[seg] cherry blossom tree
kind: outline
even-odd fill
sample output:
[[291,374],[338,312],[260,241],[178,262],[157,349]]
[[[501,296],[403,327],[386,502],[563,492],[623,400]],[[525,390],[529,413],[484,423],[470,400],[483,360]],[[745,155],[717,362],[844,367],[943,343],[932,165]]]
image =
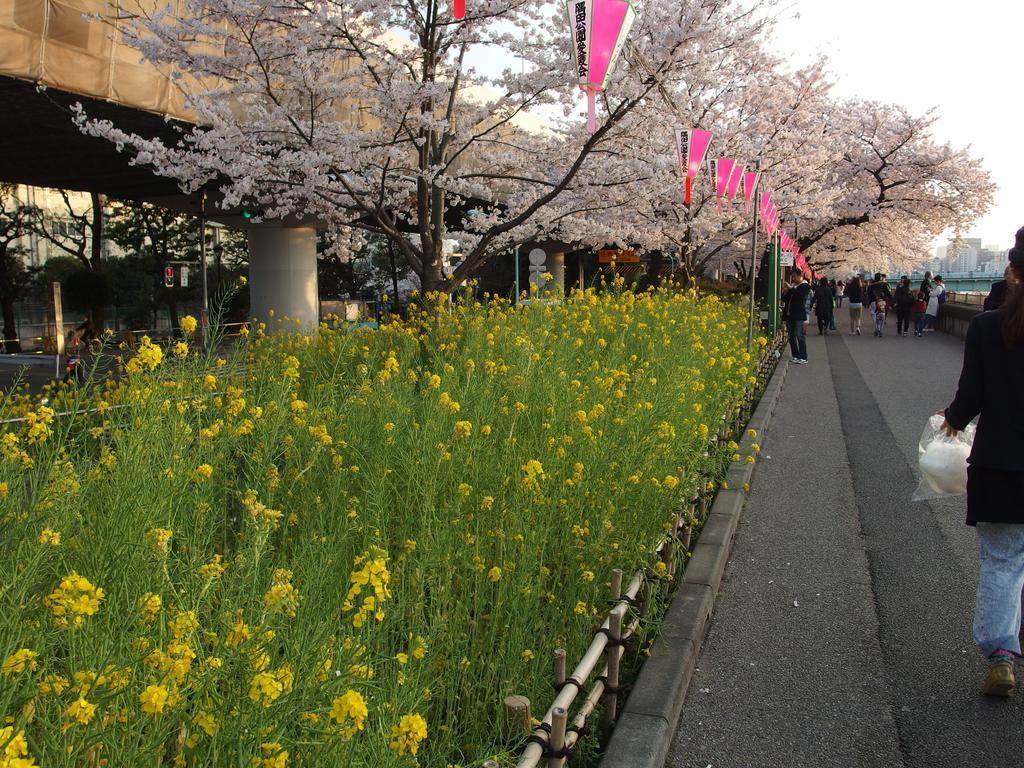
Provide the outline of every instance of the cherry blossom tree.
[[[696,126],[711,130],[715,137],[711,155],[730,156],[750,166],[761,160],[762,189],[771,189],[783,226],[797,236],[803,252],[817,268],[888,264],[906,269],[926,259],[928,242],[948,228],[960,232],[985,211],[991,200],[992,182],[980,162],[969,151],[939,144],[931,137],[932,114],[917,118],[900,107],[864,102],[839,102],[833,98],[825,59],[792,72],[762,49],[749,45],[741,61],[730,61],[722,77],[675,90],[635,111],[621,126],[609,165],[620,169],[618,177],[630,180],[602,193],[603,205],[568,221],[566,235],[594,245],[604,242],[653,250],[674,247],[686,272],[697,276],[718,260],[743,262],[749,258],[752,218],[740,206],[718,208],[709,178],[696,184],[692,208],[681,206],[682,186],[671,149],[671,128]],[[593,193],[597,185],[588,185],[581,194]],[[614,206],[614,218],[605,212]]]
[[[442,262],[446,240],[454,238],[465,257],[452,278],[463,279],[499,253],[593,207],[593,197],[619,182],[594,169],[613,153],[612,140],[629,141],[628,117],[683,81],[693,84],[718,77],[725,58],[755,37],[760,24],[751,5],[729,0],[649,0],[600,105],[602,121],[594,134],[585,133],[570,60],[562,5],[519,0],[474,1],[464,21],[453,22],[448,7],[435,1],[384,3],[370,0],[180,0],[176,15],[167,10],[120,22],[148,61],[179,71],[197,126],[172,145],[129,133],[112,124],[79,116],[84,129],[134,153],[134,161],[178,180],[184,189],[216,188],[223,208],[256,207],[262,218],[312,222],[341,236],[352,230],[382,234],[392,241],[429,289],[446,284]],[[520,65],[491,76],[477,71],[467,62],[500,51],[513,55]],[[589,184],[594,194],[565,196],[567,190]]]
[[595,197],[590,211],[566,220],[561,237],[597,246],[607,242],[651,251],[670,250],[680,269],[691,276],[703,273],[712,263],[739,258],[749,260],[753,217],[738,195],[735,204],[718,205],[711,180],[705,174],[695,182],[692,206],[683,206],[683,188],[673,147],[675,127],[700,127],[713,132],[712,156],[731,156],[753,171],[756,160],[761,162],[762,188],[771,188],[790,210],[818,209],[830,205],[836,194],[829,183],[812,183],[827,176],[840,154],[836,141],[828,135],[828,116],[833,107],[823,61],[792,72],[752,41],[726,60],[717,79],[681,83],[677,89],[661,94],[661,101],[650,101],[627,118],[604,151],[610,156],[600,166],[582,170],[581,175],[602,173],[618,183],[602,189],[596,178],[584,181],[577,193]]
[[866,101],[852,101],[836,105],[830,129],[843,152],[821,182],[830,180],[837,194],[829,207],[800,210],[799,243],[809,262],[821,268],[860,265],[891,264],[908,268],[927,259],[929,242],[950,228],[958,235],[985,212],[991,203],[994,185],[988,173],[968,149],[935,142],[930,131],[936,118],[933,113],[917,116],[898,106]]

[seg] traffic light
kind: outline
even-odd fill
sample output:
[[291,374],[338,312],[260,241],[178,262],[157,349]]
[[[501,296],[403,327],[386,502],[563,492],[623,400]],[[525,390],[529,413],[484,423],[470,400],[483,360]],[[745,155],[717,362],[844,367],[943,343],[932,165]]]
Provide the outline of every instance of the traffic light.
[[164,269],[164,283],[165,287],[170,288],[174,287],[174,267],[171,265],[166,265]]

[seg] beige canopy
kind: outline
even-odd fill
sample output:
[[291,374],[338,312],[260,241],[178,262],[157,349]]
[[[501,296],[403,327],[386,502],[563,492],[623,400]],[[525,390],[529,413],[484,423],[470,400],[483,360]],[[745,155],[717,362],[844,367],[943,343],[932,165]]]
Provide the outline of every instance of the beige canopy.
[[[112,101],[126,106],[169,115],[188,120],[190,116],[184,107],[182,94],[172,76],[142,61],[138,52],[122,42],[120,30],[108,21],[139,13],[139,0],[7,0],[0,4],[0,74],[28,80],[81,95]],[[142,1],[151,8],[158,3]],[[163,0],[159,5],[166,6],[170,0]]]

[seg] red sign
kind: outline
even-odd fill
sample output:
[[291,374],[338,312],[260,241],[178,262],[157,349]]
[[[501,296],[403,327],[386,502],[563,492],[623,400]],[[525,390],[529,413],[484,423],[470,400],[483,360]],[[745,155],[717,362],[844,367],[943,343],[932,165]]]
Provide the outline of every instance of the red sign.
[[164,281],[165,287],[170,288],[174,286],[174,270],[173,266],[167,265],[164,269]]

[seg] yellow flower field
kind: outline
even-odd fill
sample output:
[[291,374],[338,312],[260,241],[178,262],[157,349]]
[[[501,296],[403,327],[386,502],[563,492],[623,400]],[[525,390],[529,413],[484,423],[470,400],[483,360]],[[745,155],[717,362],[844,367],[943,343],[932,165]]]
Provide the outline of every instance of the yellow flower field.
[[409,319],[372,330],[322,329],[316,334],[253,331],[226,360],[204,358],[191,339],[168,354],[147,340],[125,364],[124,377],[95,388],[63,390],[46,406],[24,396],[6,399],[1,418],[22,418],[0,437],[0,712],[0,768],[35,766],[477,766],[487,758],[511,765],[521,744],[501,740],[501,699],[512,692],[529,696],[540,716],[551,699],[550,657],[557,646],[576,659],[605,613],[610,570],[644,567],[682,501],[694,495],[699,471],[717,477],[733,452],[713,448],[721,414],[732,411],[755,382],[757,362],[745,352],[746,316],[741,306],[683,293],[607,291],[514,308],[498,299],[453,304],[437,298]]

